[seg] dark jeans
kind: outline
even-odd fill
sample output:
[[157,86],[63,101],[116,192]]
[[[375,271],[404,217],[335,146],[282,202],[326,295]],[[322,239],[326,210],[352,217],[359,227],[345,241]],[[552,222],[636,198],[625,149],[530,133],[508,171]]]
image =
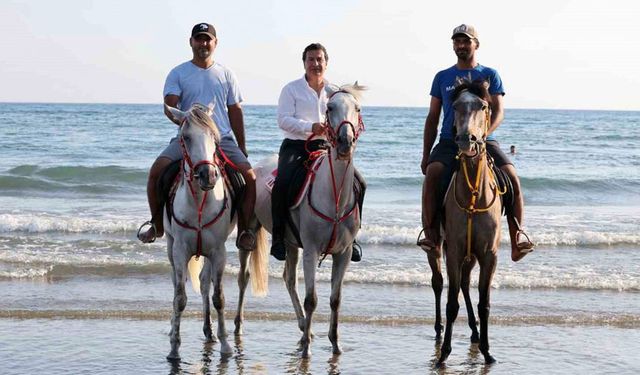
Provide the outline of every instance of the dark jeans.
[[[297,171],[309,157],[309,153],[305,148],[306,141],[302,140],[297,140],[285,139],[280,147],[278,165],[278,171],[272,191],[272,209],[273,237],[278,240],[283,239],[288,212],[287,196],[290,186]],[[360,186],[360,193],[358,202],[360,215],[360,220],[362,217],[362,208],[366,187],[366,183],[358,171],[355,169],[355,177]],[[308,143],[306,148],[311,152],[327,148],[328,146],[325,140],[315,140]]]

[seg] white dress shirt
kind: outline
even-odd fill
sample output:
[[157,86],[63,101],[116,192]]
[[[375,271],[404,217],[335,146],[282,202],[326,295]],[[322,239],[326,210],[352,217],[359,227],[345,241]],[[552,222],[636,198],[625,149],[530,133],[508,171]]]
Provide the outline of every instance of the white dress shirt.
[[[312,133],[312,127],[313,123],[324,123],[328,99],[325,89],[321,90],[319,95],[315,90],[310,87],[304,76],[301,78],[293,81],[284,86],[279,97],[278,108],[278,125],[283,131],[285,138],[296,140],[306,140]],[[314,139],[325,139],[325,135],[312,137]],[[324,80],[324,88],[329,85],[328,81]]]

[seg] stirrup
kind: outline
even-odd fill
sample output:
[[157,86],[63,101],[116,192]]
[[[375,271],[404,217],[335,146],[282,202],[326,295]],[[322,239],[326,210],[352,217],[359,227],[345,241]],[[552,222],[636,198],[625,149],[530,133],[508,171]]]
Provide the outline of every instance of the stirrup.
[[[138,239],[139,240],[144,243],[154,243],[157,238],[157,230],[155,224],[150,220],[145,222],[138,228],[137,235],[136,235]],[[146,242],[142,240],[140,236],[142,229],[147,226],[150,226],[153,230],[153,236],[150,240]]]
[[[523,231],[525,230],[519,229],[516,234],[516,247],[519,252],[525,254],[530,252],[534,250],[535,244],[530,240],[529,236]],[[524,236],[526,239],[526,241],[519,241],[520,236]]]
[[[252,251],[255,249],[256,243],[256,236],[253,232],[253,231],[249,229],[245,229],[237,236],[236,243],[236,247],[241,250],[246,251]],[[250,243],[248,247],[242,247],[240,244],[240,239],[246,235],[247,235],[251,237],[251,239]]]
[[[424,228],[420,231],[415,245],[419,246],[427,255],[433,255],[437,257],[441,255],[437,245],[434,241],[426,236],[426,232]],[[425,234],[424,238],[420,238],[422,234]]]
[[360,244],[354,239],[353,243],[352,244],[352,249],[351,262],[360,262],[362,258],[362,248]]

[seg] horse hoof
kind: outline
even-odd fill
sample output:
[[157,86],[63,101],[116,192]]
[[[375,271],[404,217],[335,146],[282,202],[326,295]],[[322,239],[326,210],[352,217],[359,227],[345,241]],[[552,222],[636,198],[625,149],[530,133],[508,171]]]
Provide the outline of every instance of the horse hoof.
[[173,351],[172,351],[167,355],[166,359],[169,361],[173,361],[172,362],[176,361],[180,361],[180,357],[178,353]]
[[485,363],[488,364],[492,364],[496,362],[496,359],[492,356],[490,354],[486,354],[488,355],[485,355]]
[[225,342],[226,343],[221,344],[220,353],[226,355],[231,354],[233,353],[233,349],[229,344]]

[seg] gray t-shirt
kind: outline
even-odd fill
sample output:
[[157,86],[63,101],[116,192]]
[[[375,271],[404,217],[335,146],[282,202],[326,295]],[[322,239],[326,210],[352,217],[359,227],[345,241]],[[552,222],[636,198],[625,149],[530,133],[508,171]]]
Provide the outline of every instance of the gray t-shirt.
[[212,117],[222,135],[230,134],[231,130],[228,114],[227,106],[242,102],[242,98],[236,78],[232,71],[217,62],[207,69],[196,66],[190,60],[172,69],[167,77],[162,96],[175,95],[179,96],[178,108],[182,110],[188,110],[192,105],[197,103],[214,108]]

